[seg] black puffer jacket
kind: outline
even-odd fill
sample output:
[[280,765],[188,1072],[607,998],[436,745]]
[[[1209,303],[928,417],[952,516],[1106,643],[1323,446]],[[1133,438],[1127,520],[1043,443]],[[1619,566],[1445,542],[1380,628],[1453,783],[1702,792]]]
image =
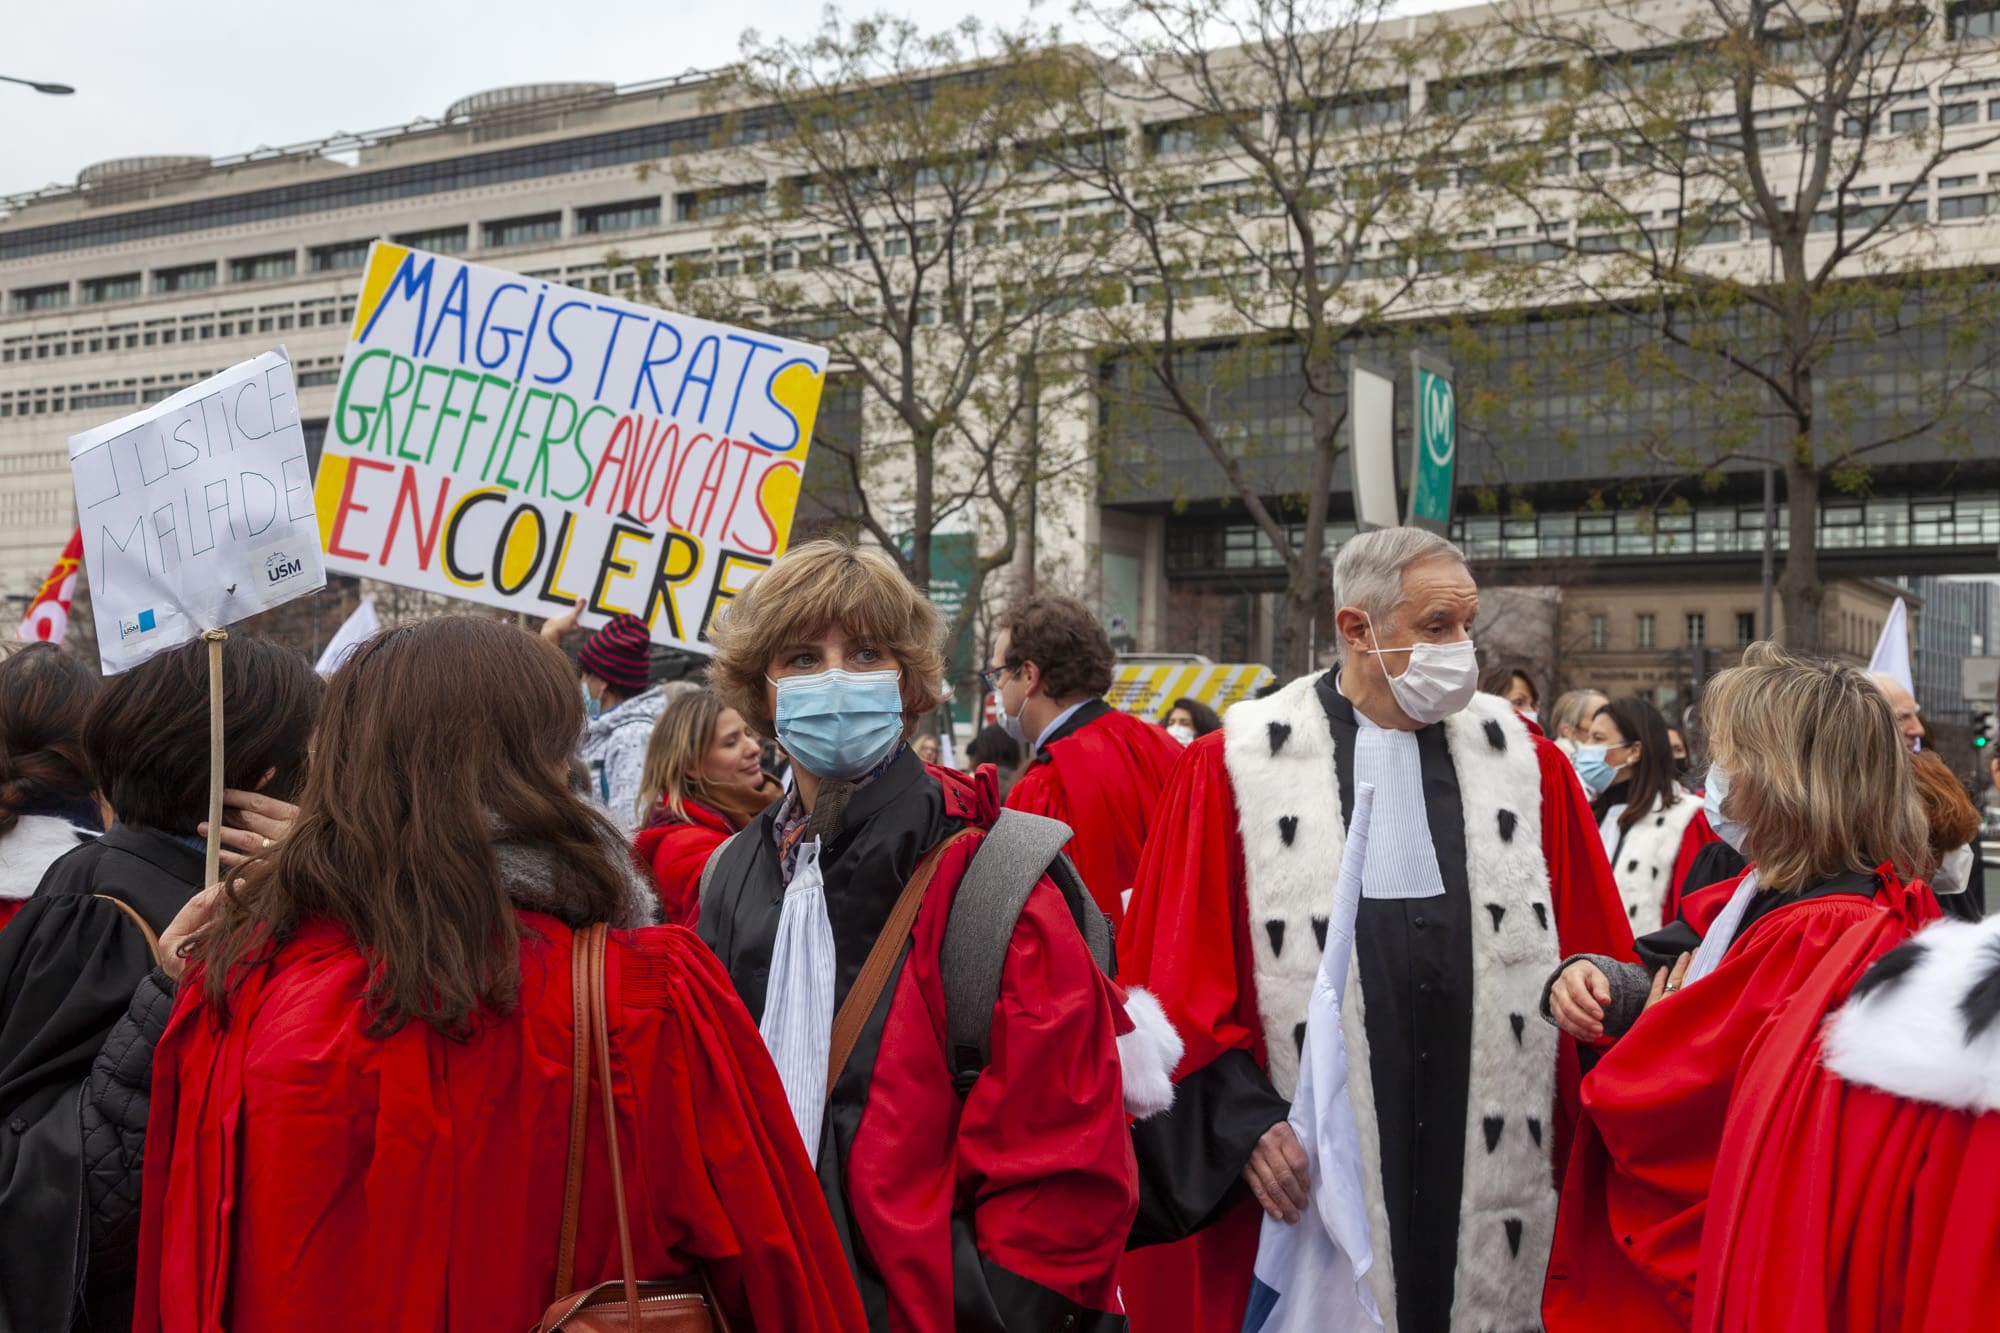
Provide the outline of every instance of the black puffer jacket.
[[[101,838],[64,855],[49,868],[35,894],[0,934],[0,1168],[0,1333],[60,1333],[69,1328],[130,1327],[130,1275],[101,1287],[90,1259],[100,1233],[87,1198],[83,1106],[108,1038],[131,1013],[132,1001],[154,966],[151,947],[127,907],[159,935],[200,886],[204,858],[191,841],[154,829],[117,824]],[[116,1123],[143,1110],[135,1104],[114,1108],[105,1119]]]
[[88,1253],[86,1303],[76,1327],[83,1329],[130,1327],[140,1216],[143,1152],[148,1119],[153,1055],[175,1003],[174,983],[157,967],[140,985],[125,1016],[111,1030],[93,1064],[80,1104]]

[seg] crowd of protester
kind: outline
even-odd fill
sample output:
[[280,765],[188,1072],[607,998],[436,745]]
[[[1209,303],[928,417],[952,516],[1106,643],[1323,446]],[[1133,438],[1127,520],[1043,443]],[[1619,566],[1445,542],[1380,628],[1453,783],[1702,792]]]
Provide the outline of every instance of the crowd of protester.
[[[1310,1225],[1325,1162],[1291,1109],[1344,824],[1364,783],[1378,813],[1355,940],[1347,1029],[1365,1185],[1349,1205],[1384,1262],[1313,1290],[1331,1328],[1373,1306],[1410,1333],[1537,1318],[1549,1329],[1961,1328],[2000,1291],[1975,1254],[2000,1238],[2000,1153],[1997,932],[1985,926],[1978,811],[1896,682],[1758,645],[1708,683],[1687,720],[1574,683],[1550,702],[1525,666],[1478,667],[1465,628],[1477,590],[1451,547],[1411,534],[1370,534],[1337,565],[1339,666],[1219,713],[1191,697],[1146,720],[1107,705],[1115,655],[1095,614],[1065,595],[1027,596],[998,617],[981,678],[992,719],[954,749],[939,614],[879,553],[824,541],[785,554],[718,620],[706,674],[663,682],[645,622],[624,614],[585,635],[577,607],[532,633],[492,619],[447,616],[381,632],[323,681],[296,652],[239,634],[223,654],[223,882],[206,886],[210,684],[203,644],[168,649],[109,679],[50,644],[15,649],[0,670],[0,1331],[551,1327],[578,1300],[626,1317],[653,1291],[758,1329],[1217,1330],[1281,1326],[1287,1295],[1258,1263],[1271,1228]],[[1831,1202],[1891,1146],[1948,1161],[1959,1183],[1899,1166],[1906,1201]],[[1530,1055],[1525,1110],[1490,1104],[1484,1025],[1503,1016],[1498,1044]],[[1465,939],[1538,920],[1543,937],[1492,963]],[[1921,967],[1961,1013],[1903,1015]],[[1536,1271],[1496,1278],[1482,1246],[1503,1246]],[[1913,1030],[1946,1019],[1965,1028],[1955,1049]],[[1790,1135],[1838,1130],[1843,1145],[1815,1154]]]

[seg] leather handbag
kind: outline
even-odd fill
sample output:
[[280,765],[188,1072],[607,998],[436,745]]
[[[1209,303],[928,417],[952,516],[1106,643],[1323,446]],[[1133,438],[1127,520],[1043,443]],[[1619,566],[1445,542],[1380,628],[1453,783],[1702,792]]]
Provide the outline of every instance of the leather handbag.
[[[568,1330],[572,1333],[732,1333],[732,1326],[704,1272],[675,1279],[642,1281],[635,1279],[633,1249],[623,1179],[611,1076],[604,978],[607,926],[600,924],[573,933],[572,972],[575,1029],[571,1110],[564,1203],[554,1301],[532,1333]],[[618,1229],[622,1277],[579,1291],[571,1290],[587,1133],[590,1075],[594,1057],[598,1077]]]

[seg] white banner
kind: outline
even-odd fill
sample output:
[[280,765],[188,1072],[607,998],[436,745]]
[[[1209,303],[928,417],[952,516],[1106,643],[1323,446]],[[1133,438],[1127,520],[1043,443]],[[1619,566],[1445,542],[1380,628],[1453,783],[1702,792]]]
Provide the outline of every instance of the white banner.
[[325,584],[313,498],[313,478],[299,417],[289,360],[281,347],[230,369],[118,421],[72,436],[68,445],[102,669],[114,675],[161,651],[322,588]]

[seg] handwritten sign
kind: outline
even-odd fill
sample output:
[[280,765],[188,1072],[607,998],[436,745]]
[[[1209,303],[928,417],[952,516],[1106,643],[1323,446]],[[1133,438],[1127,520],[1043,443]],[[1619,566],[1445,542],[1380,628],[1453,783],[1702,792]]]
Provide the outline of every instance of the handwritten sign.
[[824,350],[379,241],[371,251],[316,486],[328,568],[538,615],[549,615],[586,598],[586,626],[628,611],[647,619],[655,642],[706,652],[705,631],[718,612],[787,546],[826,366]]
[[103,669],[110,675],[197,636],[324,587],[309,458],[300,423],[289,360],[281,348],[245,362],[123,419],[70,437],[69,448],[83,550]]

